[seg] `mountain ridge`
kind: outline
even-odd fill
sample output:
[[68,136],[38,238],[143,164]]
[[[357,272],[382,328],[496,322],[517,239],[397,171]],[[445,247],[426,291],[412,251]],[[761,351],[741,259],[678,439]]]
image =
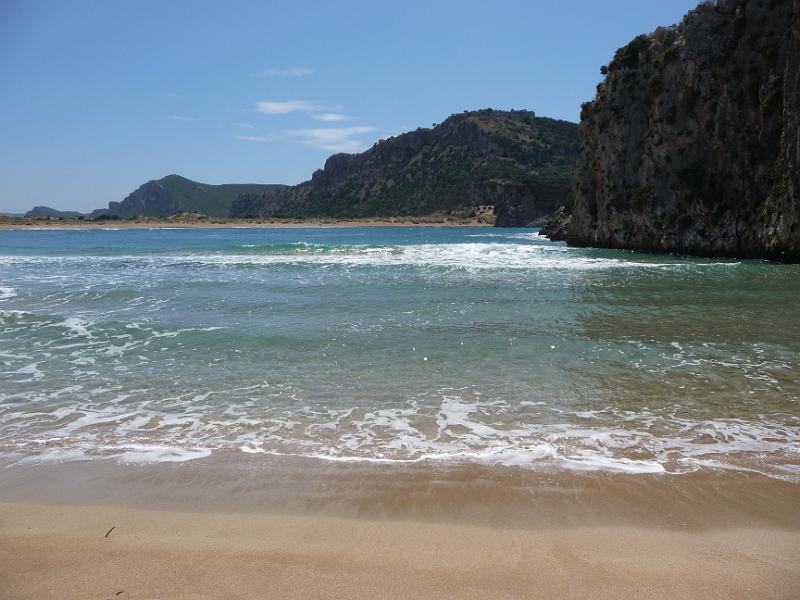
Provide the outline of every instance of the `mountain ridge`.
[[577,124],[537,116],[531,111],[503,111],[485,109],[455,114],[433,128],[422,128],[380,141],[360,154],[336,154],[328,158],[323,169],[317,170],[308,182],[239,197],[231,207],[231,217],[373,217],[418,216],[440,212],[465,213],[493,204],[498,225],[528,225],[550,213],[565,200],[569,193],[578,143]]

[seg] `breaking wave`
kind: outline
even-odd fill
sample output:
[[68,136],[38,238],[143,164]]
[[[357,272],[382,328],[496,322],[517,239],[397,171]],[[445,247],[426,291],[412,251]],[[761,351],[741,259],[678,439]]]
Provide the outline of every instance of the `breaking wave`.
[[402,266],[473,270],[586,270],[624,268],[668,269],[718,267],[733,267],[740,263],[728,260],[708,261],[664,260],[621,258],[592,257],[563,246],[526,243],[467,243],[378,246],[356,245],[324,245],[305,243],[270,245],[249,245],[241,247],[238,252],[178,254],[87,256],[0,256],[0,266],[12,264],[45,265],[68,267],[77,264],[90,264],[120,268],[229,267],[263,267],[273,265],[337,265],[357,267],[381,267]]
[[[722,468],[757,472],[800,483],[800,418],[791,415],[752,422],[739,419],[690,419],[668,411],[623,411],[613,407],[590,411],[562,411],[541,402],[519,402],[515,407],[501,401],[483,401],[450,393],[440,395],[438,402],[414,400],[401,407],[371,409],[360,407],[320,410],[309,405],[277,411],[269,399],[285,391],[262,384],[228,392],[224,390],[148,400],[148,389],[109,396],[107,390],[91,391],[79,386],[51,392],[50,400],[74,398],[87,390],[90,400],[37,411],[35,398],[20,406],[21,395],[1,394],[0,442],[6,449],[25,453],[23,461],[113,459],[122,462],[173,462],[207,457],[216,450],[238,450],[248,454],[293,455],[337,461],[380,462],[470,461],[538,469],[559,468],[640,473],[685,473],[704,468]],[[221,413],[214,400],[221,401],[226,408]]]
[[[194,461],[221,451],[388,463],[472,461],[521,468],[676,474],[707,468],[752,471],[800,483],[800,381],[797,377],[796,272],[757,263],[577,249],[550,242],[529,231],[485,231],[359,234],[338,243],[335,231],[315,235],[317,241],[273,240],[289,233],[180,232],[162,231],[77,233],[0,257],[0,451],[23,462],[104,459],[125,463]],[[109,236],[108,247],[94,246],[95,234]]]

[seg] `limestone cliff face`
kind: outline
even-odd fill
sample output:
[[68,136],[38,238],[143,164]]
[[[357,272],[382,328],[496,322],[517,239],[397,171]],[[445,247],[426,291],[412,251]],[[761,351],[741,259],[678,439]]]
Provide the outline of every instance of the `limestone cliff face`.
[[593,101],[583,105],[580,127],[582,144],[576,168],[571,204],[545,229],[553,237],[567,240],[570,244],[714,255],[800,260],[800,0],[724,0],[704,4],[687,14],[681,24],[638,37],[617,52]]
[[530,111],[499,111],[489,109],[454,115],[435,127],[420,129],[381,141],[362,154],[337,154],[327,159],[324,169],[316,171],[310,180],[296,186],[241,197],[232,205],[231,216],[354,217],[427,215],[438,212],[467,213],[482,205],[494,205],[498,225],[527,225],[547,215],[568,198],[578,145],[577,125],[573,123],[537,117]]

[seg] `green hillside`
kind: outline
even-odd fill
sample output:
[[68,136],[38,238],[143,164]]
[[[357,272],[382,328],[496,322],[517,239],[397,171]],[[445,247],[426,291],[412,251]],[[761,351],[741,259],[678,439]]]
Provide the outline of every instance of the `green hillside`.
[[239,196],[245,194],[261,194],[284,186],[264,184],[231,184],[211,185],[193,181],[175,174],[156,180],[152,180],[142,185],[120,202],[110,202],[108,208],[94,211],[91,216],[110,215],[124,218],[138,216],[164,217],[179,212],[197,212],[213,217],[228,217],[232,202]]
[[231,207],[231,216],[361,217],[424,216],[443,211],[458,214],[470,214],[482,206],[493,206],[498,225],[528,225],[551,213],[568,199],[579,143],[577,124],[540,117],[529,111],[502,111],[486,109],[453,115],[434,128],[422,128],[380,141],[362,154],[335,154],[326,161],[324,169],[315,172],[310,180],[299,185],[276,188],[260,194],[243,194]]

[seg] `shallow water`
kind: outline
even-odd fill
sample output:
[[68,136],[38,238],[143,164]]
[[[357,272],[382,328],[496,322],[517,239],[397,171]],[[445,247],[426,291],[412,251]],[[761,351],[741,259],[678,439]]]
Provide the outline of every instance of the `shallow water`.
[[454,228],[362,228],[352,229],[0,230],[0,451],[18,462],[104,458],[123,462],[182,461],[232,449],[248,453],[287,454],[353,461],[476,461],[536,468],[682,473],[704,468],[750,470],[800,482],[800,321],[797,317],[800,267],[756,261],[702,259],[572,248],[538,237],[533,230]]

